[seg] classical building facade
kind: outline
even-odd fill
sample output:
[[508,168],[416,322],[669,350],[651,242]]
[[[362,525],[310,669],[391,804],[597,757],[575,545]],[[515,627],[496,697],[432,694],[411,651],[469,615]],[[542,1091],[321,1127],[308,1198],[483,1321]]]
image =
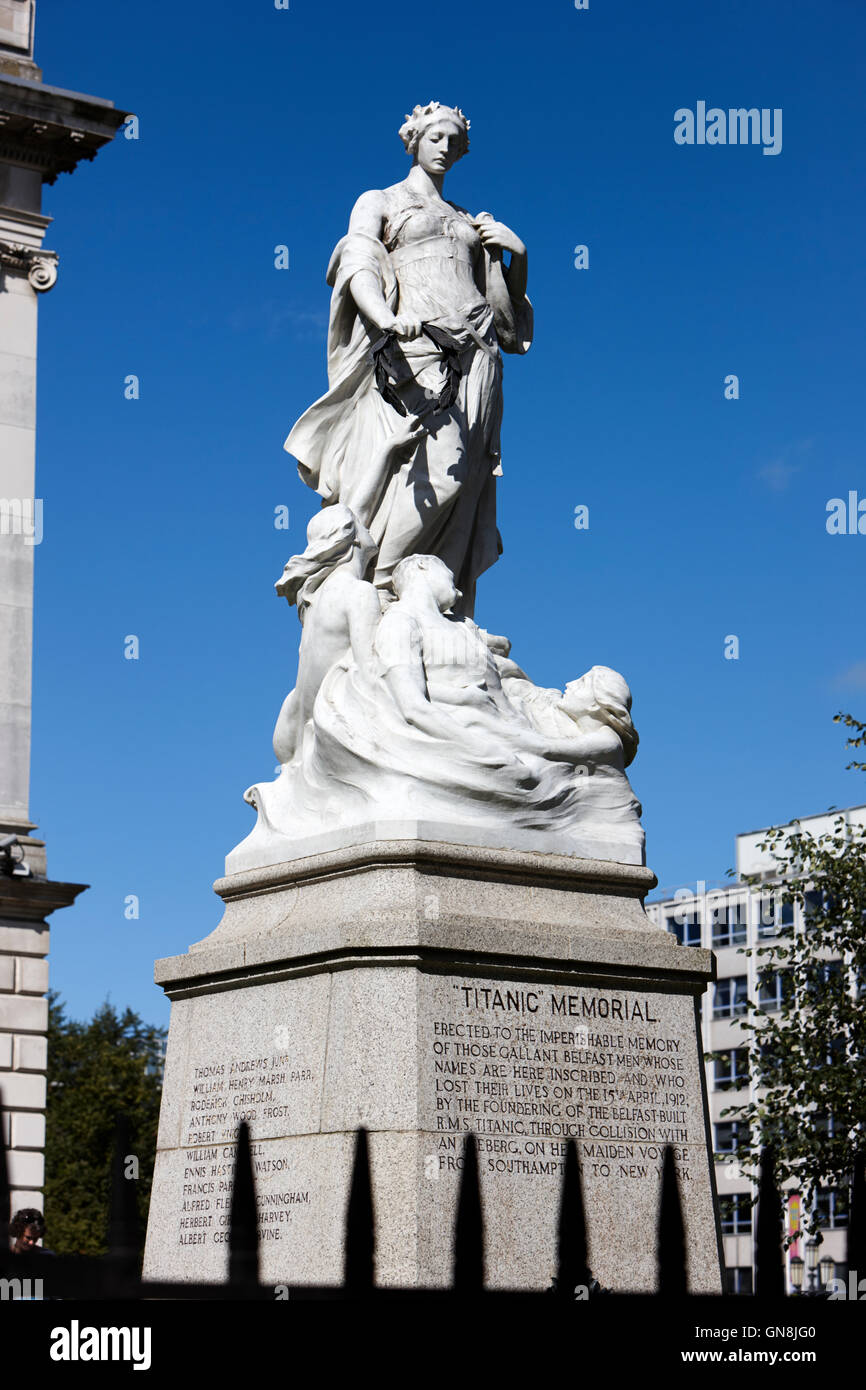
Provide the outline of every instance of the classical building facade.
[[57,281],[58,255],[44,244],[52,220],[42,210],[42,188],[95,155],[114,135],[126,117],[111,102],[46,85],[33,59],[35,0],[0,0],[0,1078],[4,1136],[9,1147],[13,1207],[42,1206],[47,1011],[49,914],[72,903],[84,885],[49,880],[44,846],[30,817],[29,792],[34,557],[42,537],[43,515],[35,480],[35,449],[38,301]]
[[[702,1031],[705,1051],[722,1055],[706,1064],[707,1081],[728,1288],[732,1292],[751,1293],[754,1274],[754,1214],[747,1199],[753,1188],[737,1162],[737,1123],[721,1112],[756,1097],[756,1082],[749,1069],[748,1035],[737,1026],[750,998],[769,1011],[779,1007],[781,982],[778,972],[766,973],[766,961],[744,952],[771,943],[781,927],[803,927],[802,908],[783,901],[775,890],[779,875],[769,854],[760,850],[767,829],[740,833],[736,838],[736,876],[729,884],[709,886],[705,881],[665,893],[646,905],[648,916],[674,934],[683,946],[711,948],[717,956],[717,979],[702,998]],[[820,1257],[833,1259],[840,1277],[846,1262],[847,1207],[845,1194],[828,1191],[820,1195],[821,1234]],[[801,818],[802,828],[815,836],[831,829],[840,813],[849,824],[866,824],[866,806],[856,806],[840,812]],[[796,1229],[796,1195],[788,1194],[789,1229]],[[789,1250],[788,1273],[790,1286],[791,1257],[806,1254],[802,1240]],[[744,881],[758,874],[761,881],[751,886]]]

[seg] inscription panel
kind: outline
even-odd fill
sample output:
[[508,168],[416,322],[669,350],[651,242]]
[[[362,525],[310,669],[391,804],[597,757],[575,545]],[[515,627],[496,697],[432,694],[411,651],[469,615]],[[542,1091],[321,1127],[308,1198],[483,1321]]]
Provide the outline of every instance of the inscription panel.
[[[635,1263],[635,1221],[654,1233],[665,1145],[673,1146],[691,1245],[715,1246],[701,1080],[701,1062],[691,997],[636,991],[430,976],[419,1026],[420,1116],[429,1141],[424,1166],[434,1209],[452,1210],[466,1133],[476,1134],[492,1283],[500,1262],[512,1272],[523,1251],[526,1275],[542,1285],[544,1268],[552,1278],[555,1232],[568,1140],[575,1140],[581,1165],[595,1275],[608,1287],[648,1287],[654,1276],[654,1235],[649,1234]],[[432,1245],[436,1242],[436,1214],[429,1215]],[[604,1251],[597,1236],[604,1229]]]
[[264,1281],[330,1283],[342,1278],[344,1221],[356,1125],[370,1132],[379,1278],[385,1283],[447,1285],[451,1279],[453,1233],[466,1133],[477,1135],[485,1222],[487,1280],[491,1286],[547,1288],[555,1271],[556,1231],[567,1144],[574,1137],[581,1159],[593,1273],[606,1288],[652,1288],[655,1275],[655,1232],[664,1146],[674,1146],[686,1219],[693,1288],[716,1289],[715,1239],[704,1128],[700,1051],[691,996],[450,976],[380,966],[347,972],[336,983],[321,975],[179,1001],[174,1007],[146,1265],[150,1276],[220,1280],[225,1276],[237,1123],[245,1117],[251,1128]]
[[[318,1137],[325,1059],[326,981],[303,980],[199,997],[174,1005],[152,1212],[159,1208],[158,1223],[153,1215],[154,1240],[148,1244],[148,1259],[154,1269],[169,1270],[182,1277],[222,1280],[226,1265],[237,1129],[242,1119],[249,1123],[259,1225],[262,1274],[266,1279],[297,1263],[296,1249],[308,1247],[322,1223],[322,1210],[330,1201],[329,1183],[323,1178],[334,1161],[329,1140]],[[339,1258],[336,1249],[329,1255],[331,1266]],[[285,1140],[289,1136],[300,1136],[290,1147]]]
[[[183,1152],[183,1179],[177,1229],[179,1246],[222,1244],[227,1240],[237,1128],[243,1119],[249,1123],[253,1139],[275,1121],[284,1122],[299,1109],[294,1089],[316,1081],[312,1067],[297,1064],[297,1058],[291,1053],[273,1053],[262,1056],[229,1056],[221,1060],[193,1062],[182,1109],[182,1131],[186,1146]],[[286,1154],[270,1154],[268,1144],[253,1141],[251,1147],[262,1246],[280,1240],[296,1208],[310,1208],[310,1188],[297,1188],[292,1179],[292,1166]]]

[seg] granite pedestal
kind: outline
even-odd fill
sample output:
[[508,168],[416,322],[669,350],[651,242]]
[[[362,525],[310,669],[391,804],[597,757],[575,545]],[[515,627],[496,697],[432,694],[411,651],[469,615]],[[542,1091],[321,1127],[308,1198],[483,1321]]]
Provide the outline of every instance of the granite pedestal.
[[235,873],[214,885],[226,906],[218,929],[183,955],[157,962],[156,977],[173,1002],[145,1266],[148,1279],[220,1280],[225,1276],[235,1130],[242,1117],[250,1121],[260,1218],[262,1278],[275,1284],[337,1284],[343,1276],[343,1235],[355,1130],[368,1128],[377,1230],[377,1281],[385,1285],[444,1286],[451,1281],[453,1231],[464,1135],[477,1134],[489,1286],[534,1289],[547,1288],[556,1269],[556,1227],[567,1139],[576,1138],[582,1166],[593,1274],[605,1288],[640,1291],[654,1287],[656,1226],[664,1145],[674,1145],[686,1223],[690,1288],[718,1292],[720,1268],[697,1001],[713,973],[712,953],[684,947],[648,921],[641,902],[655,878],[644,866],[430,838],[352,838],[282,864]]

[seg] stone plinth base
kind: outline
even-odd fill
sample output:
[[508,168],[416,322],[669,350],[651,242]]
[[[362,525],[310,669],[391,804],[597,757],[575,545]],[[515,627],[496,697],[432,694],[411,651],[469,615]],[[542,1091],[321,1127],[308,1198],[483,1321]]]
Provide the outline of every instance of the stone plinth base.
[[656,880],[641,866],[431,841],[395,840],[347,847],[222,879],[216,886],[227,907],[217,931],[185,955],[158,962],[156,976],[173,1002],[144,1277],[217,1281],[225,1277],[234,1134],[241,1117],[251,1122],[260,1220],[263,1279],[275,1283],[339,1284],[354,1132],[362,1124],[369,1130],[377,1235],[377,1280],[384,1285],[448,1285],[463,1135],[478,1135],[488,1283],[495,1287],[546,1288],[556,1269],[555,1236],[566,1140],[576,1138],[582,1166],[593,1274],[606,1289],[652,1289],[663,1145],[675,1145],[687,1231],[690,1288],[719,1291],[720,1267],[696,1000],[713,974],[712,953],[681,947],[643,914],[642,898]]

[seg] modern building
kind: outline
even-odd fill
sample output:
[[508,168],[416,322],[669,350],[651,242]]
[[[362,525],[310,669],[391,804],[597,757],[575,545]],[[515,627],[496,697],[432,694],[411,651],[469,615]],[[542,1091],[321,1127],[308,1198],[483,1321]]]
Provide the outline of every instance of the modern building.
[[[729,1107],[754,1099],[759,1092],[749,1066],[748,1035],[736,1025],[751,998],[769,1012],[781,1005],[782,972],[767,970],[767,961],[745,951],[772,943],[781,927],[803,927],[801,907],[780,901],[778,868],[770,854],[758,848],[767,836],[767,829],[740,833],[736,838],[735,878],[729,883],[710,885],[704,882],[663,892],[645,906],[650,919],[675,934],[683,946],[713,949],[717,959],[717,980],[702,998],[702,1031],[705,1051],[722,1055],[706,1064],[707,1089],[714,1146],[728,1292],[751,1293],[754,1279],[754,1213],[749,1198],[754,1189],[737,1161],[737,1121],[721,1113]],[[844,1277],[846,1260],[847,1194],[827,1190],[819,1195],[821,1236],[818,1258],[834,1262],[832,1277]],[[866,805],[801,819],[802,830],[817,836],[832,829],[840,814],[848,825],[866,825]],[[791,1258],[805,1259],[804,1283],[818,1284],[821,1270],[808,1271],[817,1252],[801,1239],[788,1250],[789,1289],[793,1290]],[[789,1230],[798,1229],[798,1194],[788,1193]],[[755,876],[761,880],[751,886],[744,881]]]
[[49,880],[44,841],[35,837],[29,806],[34,556],[43,534],[42,502],[35,490],[35,447],[38,301],[57,281],[58,255],[42,245],[52,219],[42,211],[42,190],[62,173],[70,173],[112,139],[126,117],[111,102],[46,85],[33,59],[35,0],[0,0],[0,1087],[4,1139],[11,1148],[9,1170],[13,1207],[42,1206],[45,1120],[49,913],[71,904],[84,885]]

